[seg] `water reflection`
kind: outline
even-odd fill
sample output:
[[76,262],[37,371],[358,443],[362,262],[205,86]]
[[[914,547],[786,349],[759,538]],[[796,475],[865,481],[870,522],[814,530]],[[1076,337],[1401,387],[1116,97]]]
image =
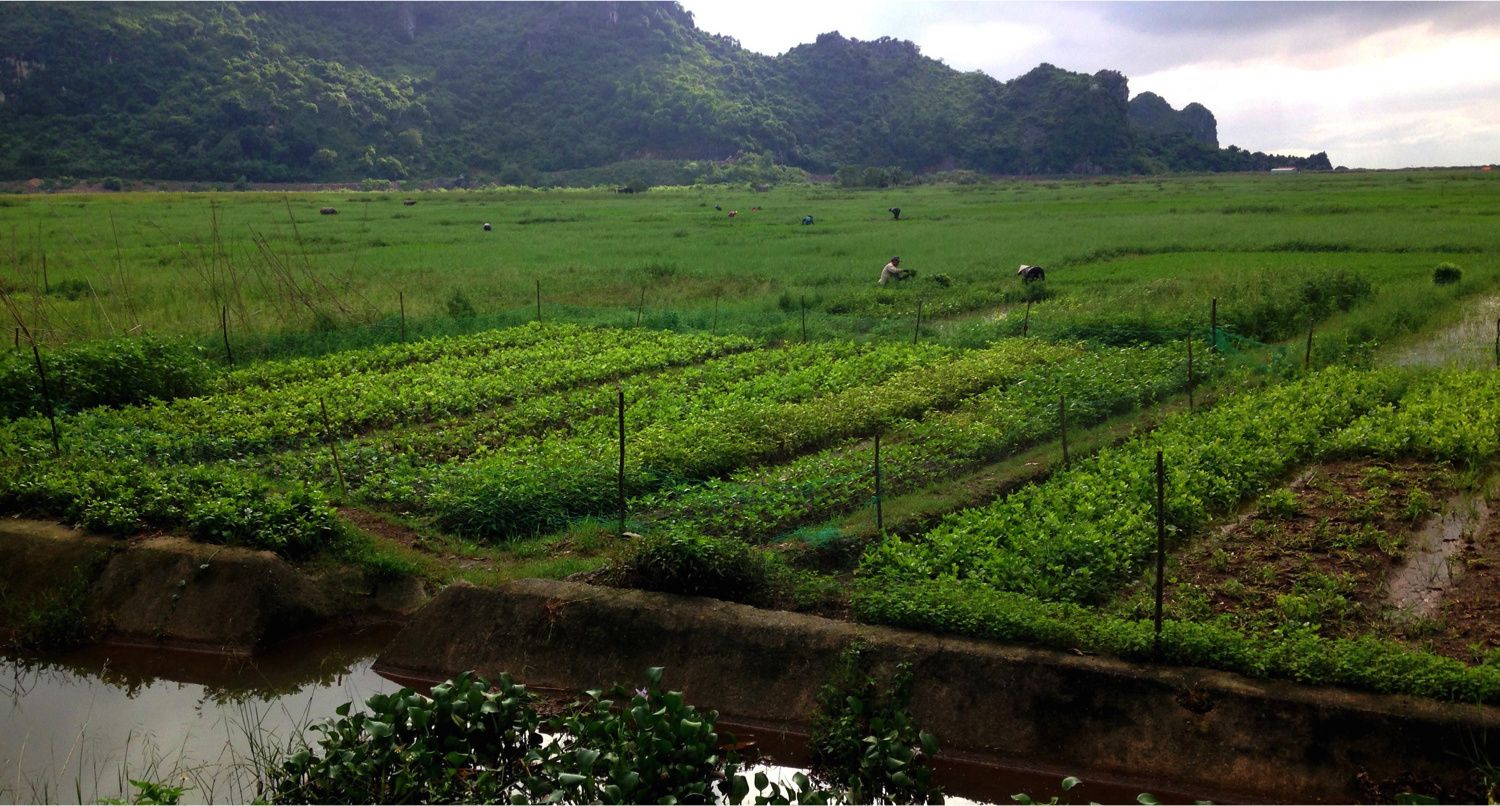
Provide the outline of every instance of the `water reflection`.
[[37,657],[9,657],[0,662],[0,690],[5,714],[0,734],[0,801],[78,803],[128,795],[128,777],[147,777],[191,787],[183,802],[248,802],[256,797],[261,781],[257,761],[294,743],[310,723],[332,713],[336,705],[401,688],[371,671],[374,656],[392,637],[387,629],[301,639],[252,658],[134,647],[94,646],[69,653]]

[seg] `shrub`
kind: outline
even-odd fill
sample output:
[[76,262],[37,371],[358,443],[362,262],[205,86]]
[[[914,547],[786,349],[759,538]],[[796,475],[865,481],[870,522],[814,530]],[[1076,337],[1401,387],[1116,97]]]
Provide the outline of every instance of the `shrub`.
[[118,177],[111,176],[103,178],[100,182],[101,187],[105,190],[112,191],[119,191],[123,189],[123,181]]
[[[198,395],[208,392],[215,371],[198,348],[185,341],[160,339],[151,335],[89,342],[41,353],[53,406],[60,410],[81,410],[101,406],[117,407]],[[27,351],[0,359],[0,388],[7,390],[0,403],[0,416],[12,418],[45,414],[45,406],[33,356]]]
[[731,538],[664,534],[641,538],[623,565],[642,588],[663,592],[702,596],[741,602],[754,598],[765,591],[768,577],[767,562],[747,544]]
[[446,306],[447,314],[451,317],[472,317],[477,314],[472,304],[460,290],[455,290],[452,297],[447,301]]
[[1460,268],[1454,264],[1445,262],[1436,267],[1433,274],[1433,283],[1436,285],[1447,285],[1459,282],[1462,278],[1462,272]]

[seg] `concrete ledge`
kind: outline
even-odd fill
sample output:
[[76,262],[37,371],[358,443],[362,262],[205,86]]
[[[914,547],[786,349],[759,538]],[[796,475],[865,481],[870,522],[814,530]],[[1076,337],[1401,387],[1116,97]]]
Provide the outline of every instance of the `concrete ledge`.
[[703,707],[717,709],[727,719],[805,730],[816,696],[844,645],[857,638],[867,643],[879,669],[910,661],[916,676],[912,712],[950,749],[1031,766],[1198,791],[1226,798],[1313,802],[1385,800],[1417,783],[1438,786],[1445,802],[1484,797],[1468,755],[1487,729],[1500,728],[1500,710],[1265,681],[1200,669],[1144,666],[1117,660],[861,625],[702,599],[543,580],[520,580],[497,590],[451,585],[424,608],[381,655],[376,668],[409,676],[448,677],[471,668],[489,676],[507,670],[530,685],[574,690],[639,680],[647,666],[667,666],[666,683]]
[[197,543],[177,536],[128,541],[93,535],[52,524],[11,519],[0,521],[0,587],[13,602],[14,614],[46,601],[47,596],[85,577],[87,618],[93,635],[112,641],[244,653],[289,637],[340,625],[402,623],[427,600],[419,579],[401,579],[370,587],[356,569],[338,569],[315,575],[304,574],[273,553]]

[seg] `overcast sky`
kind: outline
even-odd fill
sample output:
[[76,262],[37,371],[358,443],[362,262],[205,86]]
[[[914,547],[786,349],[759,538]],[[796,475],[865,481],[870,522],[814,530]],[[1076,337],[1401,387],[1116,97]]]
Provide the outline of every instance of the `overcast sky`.
[[1387,168],[1500,162],[1500,2],[1446,3],[1366,2],[890,2],[886,0],[728,3],[723,0],[683,0],[701,29],[735,37],[747,48],[773,56],[833,29],[860,40],[888,36],[915,41],[925,54],[960,70],[979,70],[1003,82],[1045,61],[1081,73],[1113,68],[1128,75],[1132,94],[1156,92],[1178,108],[1197,100],[1217,117],[1220,145],[1299,155],[1325,150],[1337,166]]

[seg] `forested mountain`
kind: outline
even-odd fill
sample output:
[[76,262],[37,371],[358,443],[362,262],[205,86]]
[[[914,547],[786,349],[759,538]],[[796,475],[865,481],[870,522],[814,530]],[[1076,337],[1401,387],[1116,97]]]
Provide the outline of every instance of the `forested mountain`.
[[451,176],[482,171],[508,181],[632,160],[720,160],[742,152],[824,174],[853,163],[902,167],[911,172],[960,168],[1004,174],[1122,172],[1198,166],[1219,155],[1211,112],[1195,103],[1178,113],[1162,100],[1128,102],[1127,78],[1117,72],[1071,73],[1045,64],[1010,82],[953,70],[901,40],[856,41],[832,32],[777,57],[762,56],[694,26],[691,13],[671,2],[539,3],[229,3],[6,3],[0,6],[0,178],[109,175],[190,180],[312,181]]

